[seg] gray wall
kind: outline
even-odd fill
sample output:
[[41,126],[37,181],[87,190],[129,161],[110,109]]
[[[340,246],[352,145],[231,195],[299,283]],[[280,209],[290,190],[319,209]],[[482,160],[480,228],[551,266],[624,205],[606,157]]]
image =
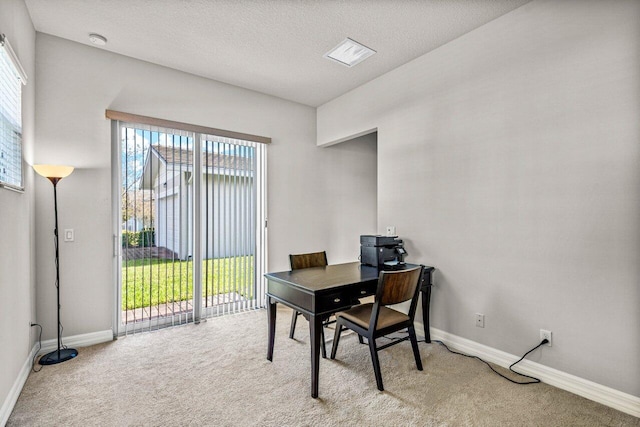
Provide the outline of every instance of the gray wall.
[[[532,355],[537,362],[640,397],[640,200],[640,1],[550,1],[534,1],[317,109],[319,146],[370,129],[378,128],[378,231],[391,224],[408,243],[409,260],[437,266],[431,318],[434,327],[513,354],[522,354],[538,342],[541,327],[553,331],[554,345]],[[486,328],[474,327],[474,312],[486,314]]]
[[[38,90],[36,97],[36,160],[40,162],[61,162],[77,166],[77,170],[59,184],[60,228],[74,228],[76,242],[61,244],[62,320],[66,336],[111,329],[114,309],[115,282],[112,276],[110,123],[104,118],[105,108],[270,137],[274,140],[268,151],[269,270],[282,270],[288,268],[288,253],[326,249],[332,263],[357,260],[360,232],[370,232],[376,228],[376,145],[370,140],[359,140],[340,147],[325,149],[316,147],[316,112],[313,108],[165,68],[91,47],[38,33],[36,43]],[[37,180],[37,233],[38,317],[45,325],[44,339],[55,337],[55,309],[53,287],[49,285],[54,269],[51,253],[51,187],[45,180]]]
[[[33,160],[35,95],[36,78],[35,73],[35,31],[24,3],[20,0],[2,0],[0,4],[0,33],[5,33],[28,75],[28,85],[22,88],[23,125],[24,175],[25,194],[21,194],[0,188],[0,280],[0,300],[2,304],[0,311],[0,345],[3,349],[0,353],[0,408],[4,404],[11,388],[14,384],[23,365],[27,359],[36,337],[36,329],[31,330],[29,323],[36,320],[34,297],[35,292],[34,253],[34,173],[30,166]],[[53,192],[50,182],[48,191]],[[53,282],[48,283],[53,287]]]

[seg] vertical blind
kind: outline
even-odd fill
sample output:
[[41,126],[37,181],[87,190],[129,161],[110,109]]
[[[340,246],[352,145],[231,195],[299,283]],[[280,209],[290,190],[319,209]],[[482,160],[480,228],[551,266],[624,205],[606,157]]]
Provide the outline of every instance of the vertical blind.
[[202,161],[203,173],[201,217],[202,259],[217,259],[225,262],[203,263],[203,306],[202,317],[235,312],[264,306],[264,290],[263,283],[265,249],[264,244],[265,217],[262,210],[266,202],[264,192],[264,164],[266,152],[265,144],[212,135],[202,135]]
[[22,155],[22,117],[21,86],[27,82],[26,75],[5,35],[0,34],[0,186],[19,190],[23,190]]
[[213,316],[261,307],[265,304],[264,274],[266,263],[266,144],[222,136],[142,124],[117,121],[116,126],[120,168],[118,175],[118,214],[120,221],[116,246],[121,247],[117,274],[120,278],[118,331],[124,334],[194,321]]
[[185,323],[193,320],[193,273],[193,240],[188,233],[193,229],[192,208],[193,135],[185,131],[136,124],[120,126],[121,158],[120,183],[121,251],[122,255],[121,290],[122,323],[126,332]]

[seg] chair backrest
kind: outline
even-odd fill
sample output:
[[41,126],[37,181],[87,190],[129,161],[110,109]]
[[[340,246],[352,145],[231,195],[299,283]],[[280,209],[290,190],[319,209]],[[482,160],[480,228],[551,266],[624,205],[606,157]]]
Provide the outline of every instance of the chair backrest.
[[301,254],[289,255],[290,262],[290,266],[291,270],[304,269],[304,268],[321,267],[328,265],[327,260],[326,251],[321,251],[323,252],[318,252]]
[[421,272],[421,267],[416,267],[408,270],[388,271],[381,271],[379,278],[377,300],[379,300],[381,305],[391,305],[400,303],[412,299],[416,292]]
[[385,271],[380,272],[374,306],[371,314],[370,327],[374,328],[377,323],[380,307],[388,305],[396,304],[411,300],[410,308],[408,314],[409,318],[413,321],[415,314],[420,281],[422,276],[423,266],[420,266],[405,270]]

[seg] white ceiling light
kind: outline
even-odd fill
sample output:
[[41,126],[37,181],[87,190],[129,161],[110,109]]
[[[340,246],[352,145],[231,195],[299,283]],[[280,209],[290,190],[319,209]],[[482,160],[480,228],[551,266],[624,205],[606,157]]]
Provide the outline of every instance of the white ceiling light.
[[333,49],[325,54],[324,57],[335,61],[350,68],[376,53],[377,52],[349,38],[347,38]]
[[90,42],[94,44],[99,46],[103,46],[107,44],[107,40],[104,36],[94,33],[90,33],[89,38]]

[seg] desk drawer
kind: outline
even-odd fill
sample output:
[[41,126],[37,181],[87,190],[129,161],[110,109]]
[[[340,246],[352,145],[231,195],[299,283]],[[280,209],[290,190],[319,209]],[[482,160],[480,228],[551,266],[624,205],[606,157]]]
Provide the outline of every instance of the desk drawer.
[[377,283],[372,286],[367,286],[363,285],[353,289],[351,296],[354,299],[358,299],[366,297],[371,295],[375,295],[375,294]]
[[375,294],[375,286],[368,286],[364,284],[363,285],[350,289],[346,289],[341,292],[336,292],[318,296],[316,300],[316,308],[317,312],[334,312],[349,308],[354,305],[354,301],[367,296]]
[[345,309],[351,306],[351,299],[349,293],[334,293],[322,295],[317,297],[316,302],[316,311],[320,313],[321,312],[333,312]]

